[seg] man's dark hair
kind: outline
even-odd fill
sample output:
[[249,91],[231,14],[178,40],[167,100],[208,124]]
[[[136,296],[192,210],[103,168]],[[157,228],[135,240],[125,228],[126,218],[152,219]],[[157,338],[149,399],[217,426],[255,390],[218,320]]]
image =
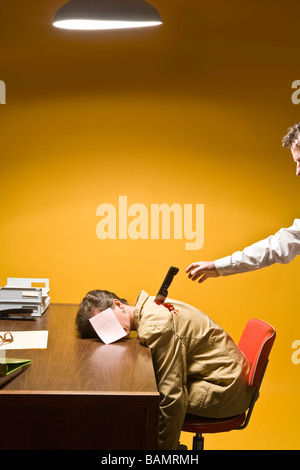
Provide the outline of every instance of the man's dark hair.
[[282,146],[284,147],[291,148],[291,147],[300,136],[300,121],[293,126],[288,129],[287,130],[286,134],[282,139]]
[[77,330],[81,338],[98,338],[98,337],[89,320],[94,314],[94,310],[98,309],[102,311],[113,306],[113,300],[116,299],[120,300],[124,304],[128,304],[126,300],[121,298],[114,293],[106,290],[95,290],[88,292],[81,302],[76,318],[76,322]]

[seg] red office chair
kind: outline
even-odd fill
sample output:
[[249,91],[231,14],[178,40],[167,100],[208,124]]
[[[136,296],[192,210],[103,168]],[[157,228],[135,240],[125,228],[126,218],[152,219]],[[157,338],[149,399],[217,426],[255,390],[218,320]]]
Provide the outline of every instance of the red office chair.
[[181,431],[195,433],[193,440],[193,450],[203,450],[204,444],[204,439],[202,434],[209,433],[216,433],[245,429],[249,422],[255,403],[259,396],[259,391],[262,381],[269,359],[269,355],[275,339],[276,333],[273,327],[264,321],[256,319],[251,319],[246,325],[239,342],[238,346],[247,358],[251,366],[249,378],[249,385],[254,386],[255,392],[250,404],[248,411],[239,415],[227,418],[214,419],[210,418],[203,418],[192,415],[187,415]]

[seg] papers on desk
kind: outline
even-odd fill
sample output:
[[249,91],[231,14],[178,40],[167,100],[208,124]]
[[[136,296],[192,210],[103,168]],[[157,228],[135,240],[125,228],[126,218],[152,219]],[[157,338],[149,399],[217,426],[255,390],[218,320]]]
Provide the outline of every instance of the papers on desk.
[[[13,342],[4,344],[0,347],[0,352],[4,350],[33,349],[46,349],[48,340],[48,330],[41,330],[39,331],[12,331],[13,338]],[[2,335],[6,332],[0,332],[0,335]]]
[[49,290],[49,279],[33,278],[8,278],[7,283],[5,287],[0,288],[0,319],[4,317],[8,317],[12,315],[22,315],[26,314],[34,317],[42,315],[50,304]]

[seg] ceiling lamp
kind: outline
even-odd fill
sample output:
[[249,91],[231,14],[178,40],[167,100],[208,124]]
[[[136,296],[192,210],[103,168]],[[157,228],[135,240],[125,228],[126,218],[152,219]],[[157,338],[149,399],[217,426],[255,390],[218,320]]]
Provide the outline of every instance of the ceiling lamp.
[[61,7],[57,12],[53,21],[53,25],[58,28],[76,30],[93,30],[114,29],[133,28],[160,25],[162,21],[158,11],[151,5],[144,0],[71,0]]

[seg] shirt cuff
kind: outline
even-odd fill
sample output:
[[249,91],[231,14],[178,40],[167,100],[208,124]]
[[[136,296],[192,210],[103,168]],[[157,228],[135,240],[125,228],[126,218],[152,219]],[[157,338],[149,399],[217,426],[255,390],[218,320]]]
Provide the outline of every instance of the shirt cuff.
[[232,265],[231,256],[227,256],[223,258],[221,258],[219,259],[214,261],[215,267],[218,273],[222,276],[226,276],[231,275],[236,273],[236,271]]

